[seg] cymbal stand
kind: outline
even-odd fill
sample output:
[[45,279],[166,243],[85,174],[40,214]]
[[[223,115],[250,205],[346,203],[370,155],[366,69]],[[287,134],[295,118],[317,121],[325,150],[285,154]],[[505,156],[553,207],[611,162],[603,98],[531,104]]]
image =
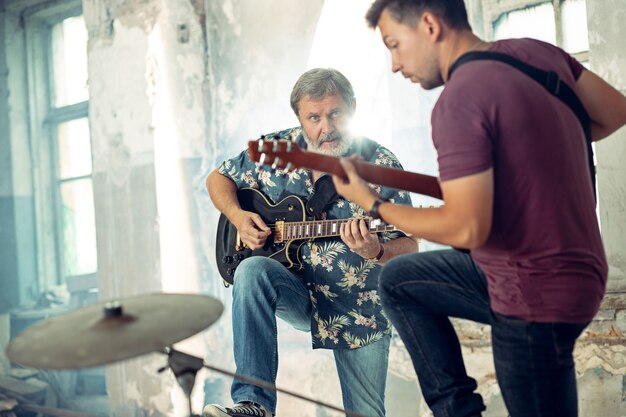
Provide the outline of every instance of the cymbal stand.
[[191,417],[200,417],[200,416],[193,414],[192,408],[191,395],[195,382],[196,375],[199,370],[203,368],[204,364],[202,359],[173,349],[169,349],[164,352],[168,354],[168,366],[159,369],[159,373],[168,368],[170,368],[180,386],[187,398],[189,415]]
[[[196,374],[203,367],[207,369],[227,375],[244,382],[266,389],[286,394],[303,400],[321,406],[343,413],[347,416],[352,417],[369,417],[357,412],[343,409],[321,401],[315,400],[289,390],[278,388],[274,385],[260,379],[238,374],[206,364],[202,359],[176,350],[171,348],[167,348],[162,352],[168,354],[168,366],[173,372],[182,388],[189,400],[189,408],[190,416],[194,416],[191,409],[191,392],[193,388]],[[168,367],[159,369],[160,372]]]

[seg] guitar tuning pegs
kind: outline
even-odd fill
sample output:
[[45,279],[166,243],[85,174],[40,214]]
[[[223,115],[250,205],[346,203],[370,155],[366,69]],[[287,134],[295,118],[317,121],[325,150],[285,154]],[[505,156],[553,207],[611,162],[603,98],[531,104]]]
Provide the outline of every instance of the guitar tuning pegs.
[[291,162],[288,162],[284,169],[286,170],[284,171],[291,171],[293,168],[293,166]]
[[272,149],[272,152],[275,153],[278,151],[279,142],[278,141],[274,141]]
[[259,163],[262,165],[266,164],[265,163],[266,158],[266,154],[264,152],[262,153],[261,154],[259,159]]
[[274,140],[278,140],[280,139],[280,135],[276,134],[274,134],[273,138]]
[[272,163],[271,167],[275,171],[278,166],[278,165],[281,161],[279,157],[275,157],[274,160],[273,165]]

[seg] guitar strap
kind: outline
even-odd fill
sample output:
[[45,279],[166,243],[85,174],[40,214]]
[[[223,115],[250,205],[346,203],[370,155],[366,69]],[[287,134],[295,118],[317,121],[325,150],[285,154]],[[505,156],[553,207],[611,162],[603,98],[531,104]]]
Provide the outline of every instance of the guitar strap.
[[314,183],[314,195],[307,201],[306,205],[307,215],[319,218],[327,205],[331,204],[340,197],[336,191],[330,175],[323,175]]
[[[323,175],[315,182],[313,195],[306,204],[307,215],[312,216],[319,219],[325,208],[340,198],[340,197],[335,188],[330,175]],[[364,160],[368,161],[372,158],[375,151],[378,146],[376,142],[366,138],[363,138],[355,143],[355,153],[361,155]]]

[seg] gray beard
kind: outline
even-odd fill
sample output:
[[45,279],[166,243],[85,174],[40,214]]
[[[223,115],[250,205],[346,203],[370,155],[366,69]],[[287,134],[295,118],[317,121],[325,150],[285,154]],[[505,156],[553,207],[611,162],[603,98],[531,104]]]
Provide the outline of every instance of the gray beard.
[[[331,156],[340,157],[345,155],[349,149],[351,144],[351,140],[336,131],[330,134],[321,136],[316,144],[313,144],[303,128],[301,132],[304,139],[307,144],[309,151],[326,155]],[[330,149],[326,149],[322,150],[321,147],[324,143],[330,140],[334,140],[339,138],[340,145],[336,147]]]

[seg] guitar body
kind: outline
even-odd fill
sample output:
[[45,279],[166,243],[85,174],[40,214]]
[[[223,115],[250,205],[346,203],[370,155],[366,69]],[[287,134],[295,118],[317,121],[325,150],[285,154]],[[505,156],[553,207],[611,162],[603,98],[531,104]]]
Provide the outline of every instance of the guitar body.
[[[242,261],[252,256],[261,256],[273,258],[289,268],[301,269],[302,265],[300,257],[300,248],[306,241],[286,241],[279,243],[274,242],[273,233],[268,237],[264,246],[260,249],[252,250],[246,247],[239,241],[237,229],[222,213],[218,222],[216,241],[216,260],[219,272],[226,284],[233,284],[235,270]],[[238,200],[242,209],[259,214],[266,225],[272,229],[276,221],[295,222],[301,222],[306,220],[304,202],[296,196],[288,196],[276,204],[272,204],[262,193],[255,189],[245,187],[237,192]]]

